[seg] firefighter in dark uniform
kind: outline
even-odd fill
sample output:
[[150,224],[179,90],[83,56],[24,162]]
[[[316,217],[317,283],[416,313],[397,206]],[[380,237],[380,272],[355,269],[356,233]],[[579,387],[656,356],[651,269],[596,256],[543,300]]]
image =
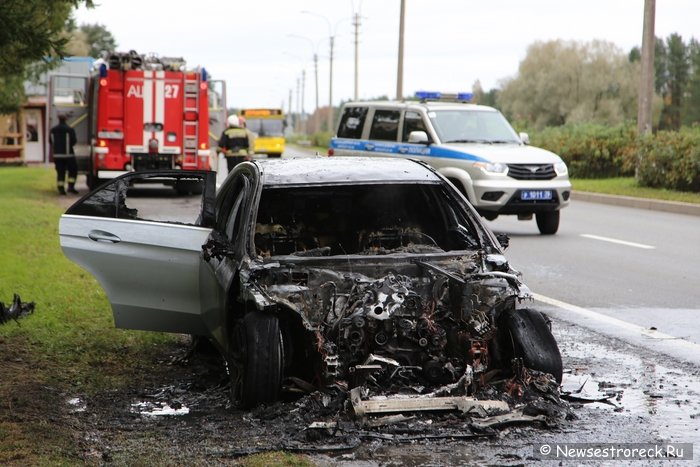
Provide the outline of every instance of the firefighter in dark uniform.
[[228,171],[229,173],[238,163],[251,159],[250,152],[253,149],[249,135],[246,129],[241,126],[238,116],[232,115],[227,118],[227,124],[228,128],[223,132],[218,142],[219,151],[223,152],[226,158]]
[[61,195],[67,195],[65,186],[66,170],[68,173],[68,193],[79,194],[75,187],[77,175],[77,164],[74,151],[74,146],[77,141],[75,130],[67,124],[67,119],[65,115],[60,115],[58,124],[51,129],[50,134],[50,143],[53,150],[53,154],[57,176],[57,186],[58,190]]

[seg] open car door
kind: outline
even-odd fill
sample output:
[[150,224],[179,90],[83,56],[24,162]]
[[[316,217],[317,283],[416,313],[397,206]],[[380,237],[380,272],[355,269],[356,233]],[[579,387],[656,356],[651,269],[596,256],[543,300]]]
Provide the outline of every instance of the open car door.
[[[215,196],[215,172],[195,171],[160,171],[130,173],[114,179],[88,194],[71,206],[61,218],[59,226],[60,243],[65,255],[91,273],[103,287],[111,303],[116,327],[121,328],[195,334],[207,334],[200,304],[200,284],[201,250],[214,224]],[[195,187],[190,191],[201,194],[181,196],[172,187],[178,186]]]

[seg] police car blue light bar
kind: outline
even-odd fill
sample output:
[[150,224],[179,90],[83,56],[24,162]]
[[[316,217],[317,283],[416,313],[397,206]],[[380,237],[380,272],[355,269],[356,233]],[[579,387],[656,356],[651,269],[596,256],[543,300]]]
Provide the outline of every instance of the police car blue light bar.
[[414,94],[416,98],[422,101],[434,101],[457,102],[466,102],[471,101],[473,97],[473,93],[469,92],[462,92],[454,94],[450,94],[433,91],[418,91]]
[[441,94],[440,92],[428,91],[418,91],[415,93],[415,97],[421,100],[436,100],[441,98]]

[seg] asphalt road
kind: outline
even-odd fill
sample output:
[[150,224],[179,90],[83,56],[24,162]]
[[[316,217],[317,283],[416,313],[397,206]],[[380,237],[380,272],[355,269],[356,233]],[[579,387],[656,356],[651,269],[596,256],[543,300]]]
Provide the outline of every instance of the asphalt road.
[[700,263],[700,217],[576,201],[563,211],[559,233],[553,236],[539,236],[534,221],[518,221],[516,217],[506,216],[487,223],[494,231],[507,233],[512,239],[506,253],[512,265],[523,273],[525,281],[533,291],[543,296],[621,319],[648,329],[654,327],[660,332],[700,343],[700,291],[697,268]]

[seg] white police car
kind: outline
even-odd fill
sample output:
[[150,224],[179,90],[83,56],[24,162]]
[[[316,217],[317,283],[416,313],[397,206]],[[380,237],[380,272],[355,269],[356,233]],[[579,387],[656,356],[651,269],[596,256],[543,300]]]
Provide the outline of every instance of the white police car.
[[422,160],[434,167],[463,193],[480,214],[491,220],[502,214],[517,215],[520,220],[530,220],[534,216],[541,234],[555,234],[558,229],[561,209],[569,204],[571,188],[566,165],[559,156],[551,152],[528,145],[529,140],[526,133],[517,134],[502,114],[496,109],[486,106],[470,104],[471,94],[446,95],[435,92],[418,92],[416,101],[393,101],[349,102],[344,105],[336,135],[331,141],[328,154],[338,156],[355,155],[412,158]]

